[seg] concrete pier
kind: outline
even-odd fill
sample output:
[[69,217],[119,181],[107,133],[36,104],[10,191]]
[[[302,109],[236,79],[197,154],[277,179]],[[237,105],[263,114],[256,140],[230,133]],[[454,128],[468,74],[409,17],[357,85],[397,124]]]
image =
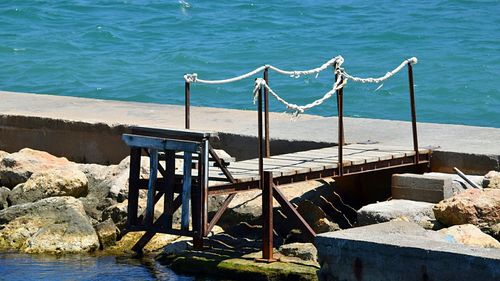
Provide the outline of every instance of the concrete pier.
[[500,253],[499,249],[472,247],[459,244],[451,238],[432,231],[425,230],[414,224],[407,222],[393,222],[379,224],[326,233],[318,235],[315,242],[321,267],[319,274],[319,280],[373,281],[378,280],[396,281],[403,280],[471,280],[482,281],[497,280],[500,276]]
[[[81,162],[108,163],[117,163],[129,153],[119,136],[128,130],[129,126],[143,126],[163,128],[184,128],[184,106],[114,101],[48,95],[6,92],[0,91],[0,149],[12,152],[27,147],[43,150]],[[499,170],[500,148],[500,129],[457,125],[418,123],[419,145],[423,147],[432,147],[434,151],[432,163],[434,171],[451,172],[451,167],[456,166],[465,172],[480,174],[493,169]],[[239,159],[245,159],[255,157],[257,153],[256,137],[257,133],[257,113],[253,111],[200,107],[191,107],[191,125],[193,129],[220,131],[220,146]],[[290,115],[279,113],[270,113],[271,153],[277,154],[333,145],[337,138],[337,118],[303,114],[292,122]],[[344,118],[346,141],[350,143],[361,142],[378,142],[386,145],[411,146],[411,122],[357,118]]]

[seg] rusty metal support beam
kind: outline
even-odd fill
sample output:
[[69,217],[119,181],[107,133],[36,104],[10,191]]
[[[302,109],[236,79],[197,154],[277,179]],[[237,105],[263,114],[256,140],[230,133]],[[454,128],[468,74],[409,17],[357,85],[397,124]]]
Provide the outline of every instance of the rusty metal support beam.
[[255,261],[262,262],[266,262],[268,263],[276,261],[273,257],[273,191],[274,187],[273,178],[272,172],[264,171],[264,177],[262,183],[262,211],[263,223],[262,254],[262,258]]
[[419,158],[418,144],[417,127],[416,114],[416,110],[414,92],[413,70],[412,64],[408,62],[408,69],[409,87],[410,101],[411,109],[412,127],[413,141],[413,145],[415,153],[415,164],[418,164]]
[[202,143],[199,158],[198,172],[199,180],[199,185],[195,185],[196,189],[192,194],[192,212],[193,216],[192,219],[193,223],[192,227],[195,234],[193,237],[193,247],[198,250],[203,250],[203,237],[207,235],[208,231],[208,188],[209,180],[208,176],[209,170],[209,143],[208,139],[202,140]]
[[337,91],[338,103],[338,146],[339,172],[339,176],[343,176],[344,173],[343,168],[343,155],[344,135],[343,114],[343,88],[342,88]]
[[264,172],[263,165],[264,167],[263,160],[264,156],[263,145],[263,122],[262,118],[263,108],[262,109],[263,101],[263,91],[262,86],[259,90],[258,97],[258,145],[258,151],[259,163],[258,168],[260,180],[260,189],[263,189],[262,182]]
[[316,235],[314,231],[305,220],[298,212],[295,208],[286,198],[281,192],[278,188],[273,188],[273,197],[277,200],[281,207],[288,220],[296,224],[302,230],[302,234],[306,236],[312,243]]
[[211,146],[209,148],[209,152],[212,157],[227,179],[232,183],[236,182],[235,181],[235,180],[227,168]]
[[229,205],[236,195],[236,193],[231,193],[233,194],[229,194],[219,209],[211,220],[208,227],[207,231],[210,232],[219,220]]
[[[267,88],[265,88],[264,91],[264,110],[265,114],[264,118],[265,144],[265,157],[268,158],[270,157],[270,140],[269,119],[269,93]],[[264,79],[267,85],[269,85],[269,72],[267,66],[264,71]]]

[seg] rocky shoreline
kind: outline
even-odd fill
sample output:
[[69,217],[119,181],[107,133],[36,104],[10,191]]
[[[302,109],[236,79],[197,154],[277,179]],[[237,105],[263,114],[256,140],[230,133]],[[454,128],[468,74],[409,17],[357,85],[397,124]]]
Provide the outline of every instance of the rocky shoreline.
[[[129,164],[128,157],[116,165],[79,164],[39,151],[26,148],[14,153],[0,152],[0,251],[17,251],[27,253],[56,254],[87,254],[132,255],[131,248],[143,233],[125,231]],[[397,199],[367,205],[358,210],[344,203],[341,197],[332,190],[332,182],[315,181],[283,186],[284,193],[315,231],[320,233],[391,221],[407,221],[461,244],[476,247],[500,248],[500,173],[493,171],[480,178],[483,190],[467,188],[457,190],[453,196],[436,203]],[[276,257],[280,258],[280,262],[269,264],[258,264],[253,261],[259,254],[261,233],[260,220],[261,206],[260,191],[242,193],[235,198],[207,241],[210,251],[199,252],[192,250],[190,239],[173,235],[157,234],[144,250],[175,270],[191,274],[207,274],[223,276],[231,272],[233,277],[260,279],[309,280],[317,278],[316,273],[323,265],[317,261],[316,248],[302,239],[300,232],[289,226],[278,208],[274,209]],[[225,198],[212,197],[208,209],[215,211]],[[143,158],[141,176],[147,179],[149,170],[148,158]],[[145,190],[140,197],[140,208],[145,209]],[[156,209],[163,209],[161,199]]]

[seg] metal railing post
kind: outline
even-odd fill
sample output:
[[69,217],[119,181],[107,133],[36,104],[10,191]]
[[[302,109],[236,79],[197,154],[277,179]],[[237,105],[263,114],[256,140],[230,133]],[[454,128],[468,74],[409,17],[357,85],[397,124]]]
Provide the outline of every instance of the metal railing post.
[[413,142],[413,146],[415,153],[415,164],[419,163],[418,137],[417,134],[416,112],[415,102],[414,91],[413,72],[413,68],[411,63],[408,63],[408,70],[409,86],[410,102],[411,108],[412,126]]
[[190,128],[190,84],[189,82],[185,82],[185,128],[188,129]]
[[[270,142],[269,121],[269,105],[268,90],[266,87],[264,90],[264,110],[265,114],[264,119],[265,141],[265,157],[268,158],[270,157]],[[264,71],[264,79],[267,85],[269,85],[269,72],[267,66]]]
[[339,176],[343,176],[343,154],[344,136],[343,115],[343,88],[341,88],[337,91],[338,105],[338,148],[339,170]]
[[263,103],[263,98],[262,96],[263,92],[262,85],[259,90],[258,105],[258,142],[259,164],[259,188],[261,189],[263,188],[262,184],[264,171],[263,166],[263,159],[264,155],[263,146],[263,124],[262,115],[263,107],[262,109]]
[[262,254],[262,258],[256,261],[263,262],[268,262],[268,263],[276,261],[273,257],[273,192],[274,188],[273,177],[272,172],[266,171],[264,174],[262,194],[262,211],[263,221]]

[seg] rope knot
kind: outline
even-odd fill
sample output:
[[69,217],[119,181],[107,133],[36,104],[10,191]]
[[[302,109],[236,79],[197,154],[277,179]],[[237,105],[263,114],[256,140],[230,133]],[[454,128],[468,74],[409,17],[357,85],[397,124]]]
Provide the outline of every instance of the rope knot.
[[263,85],[265,88],[266,82],[264,79],[260,78],[256,78],[254,83],[253,98],[253,103],[256,104],[257,98],[259,96],[260,92],[260,90],[262,87]]
[[416,64],[418,63],[418,59],[415,57],[411,57],[413,58],[407,59],[407,62],[410,64]]
[[197,73],[194,73],[190,74],[185,74],[184,77],[185,81],[189,83],[196,83],[197,81]]

